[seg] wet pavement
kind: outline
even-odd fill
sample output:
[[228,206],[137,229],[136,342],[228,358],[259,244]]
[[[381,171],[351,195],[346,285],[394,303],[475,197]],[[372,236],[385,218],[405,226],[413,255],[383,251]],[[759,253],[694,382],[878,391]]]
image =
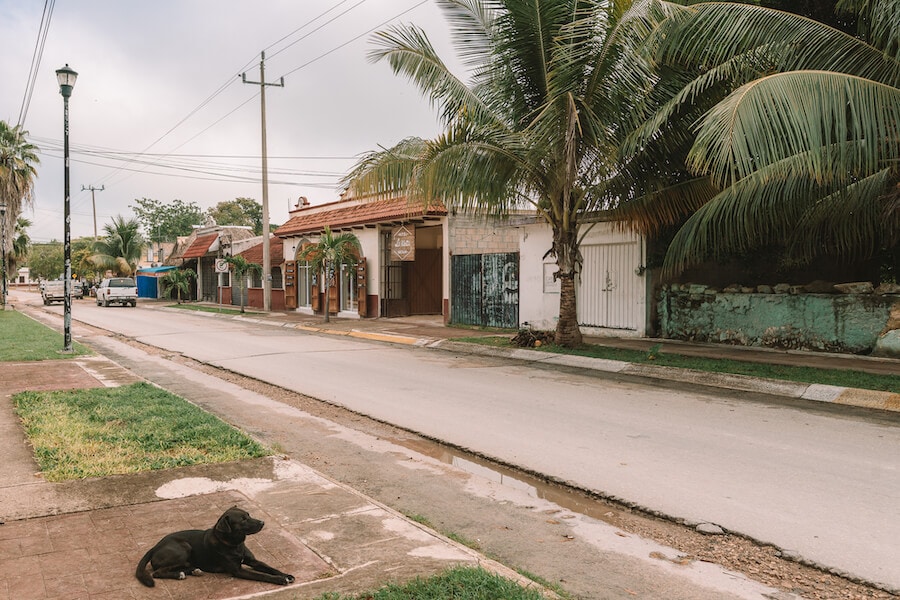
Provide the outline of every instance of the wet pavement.
[[[22,390],[72,389],[129,384],[141,378],[102,355],[59,361],[4,363],[0,383],[0,454],[5,462],[0,474],[0,588],[0,600],[108,600],[152,598],[220,599],[231,598],[314,598],[326,592],[353,593],[440,572],[450,566],[478,564],[511,578],[526,581],[514,572],[296,461],[281,457],[61,483],[46,483],[40,475],[9,398]],[[210,574],[181,581],[159,581],[155,589],[144,588],[133,576],[134,566],[145,551],[163,535],[181,529],[211,527],[219,513],[235,504],[267,522],[265,530],[247,540],[249,548],[262,560],[298,578],[296,583],[286,588]],[[235,318],[332,335],[346,335],[390,343],[409,344],[458,351],[500,353],[496,348],[481,348],[452,340],[497,333],[447,327],[436,317],[361,320],[336,318],[327,324],[309,315],[277,313],[234,316],[199,313],[215,318]],[[681,380],[814,399],[900,411],[899,395],[724,376],[715,380],[675,369],[555,355],[525,349],[504,351],[511,358],[650,377]],[[755,360],[792,364],[809,361],[827,368],[886,369],[888,373],[900,373],[900,360],[825,355],[808,357],[792,353],[665,343],[663,351],[674,345],[691,353],[718,357],[732,353]],[[592,338],[588,341],[645,350],[659,340]],[[209,383],[183,375],[178,384],[203,396]]]

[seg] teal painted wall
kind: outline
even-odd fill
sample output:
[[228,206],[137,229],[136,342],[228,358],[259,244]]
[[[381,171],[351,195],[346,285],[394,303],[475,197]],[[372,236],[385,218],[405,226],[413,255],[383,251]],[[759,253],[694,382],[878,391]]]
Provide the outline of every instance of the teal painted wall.
[[704,286],[691,286],[685,290],[674,291],[668,288],[661,290],[658,305],[660,336],[664,338],[706,342],[715,342],[789,349],[803,349],[861,354],[871,352],[889,320],[892,306],[900,303],[898,295],[850,294],[843,295],[803,294],[722,293]]

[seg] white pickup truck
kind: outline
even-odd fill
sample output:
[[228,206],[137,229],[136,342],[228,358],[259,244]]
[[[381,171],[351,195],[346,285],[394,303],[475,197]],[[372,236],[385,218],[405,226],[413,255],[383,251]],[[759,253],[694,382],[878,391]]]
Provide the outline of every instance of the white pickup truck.
[[138,294],[134,278],[124,277],[111,278],[103,279],[96,291],[96,301],[97,305],[106,307],[114,303],[126,305],[136,306]]
[[[49,305],[57,301],[63,303],[65,299],[64,280],[46,280],[41,283],[41,294],[44,305]],[[81,281],[76,281],[72,280],[71,297],[79,299],[83,297],[83,289]]]

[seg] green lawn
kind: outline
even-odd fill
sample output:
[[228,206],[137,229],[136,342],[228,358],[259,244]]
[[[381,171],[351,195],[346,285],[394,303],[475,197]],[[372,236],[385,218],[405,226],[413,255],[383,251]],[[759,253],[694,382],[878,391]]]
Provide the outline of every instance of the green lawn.
[[[681,355],[669,351],[661,352],[652,350],[647,352],[586,344],[576,349],[566,349],[551,344],[532,349],[539,351],[593,357],[632,363],[657,365],[682,368],[708,372],[734,374],[805,383],[811,383],[900,393],[900,376],[880,375],[848,370],[836,370],[789,366],[721,359],[714,359]],[[510,336],[460,338],[459,341],[504,348],[515,348]]]
[[526,589],[510,580],[476,567],[459,567],[447,571],[441,575],[424,579],[420,578],[402,585],[389,585],[374,591],[366,592],[351,596],[346,596],[335,594],[325,594],[318,600],[507,600],[540,600],[545,597],[533,589]]
[[57,359],[90,354],[90,350],[74,341],[72,353],[62,353],[64,343],[62,334],[54,331],[46,326],[14,310],[0,310],[0,361],[33,361]]
[[234,461],[268,455],[268,450],[231,426],[183,399],[147,383],[138,383],[123,387],[49,392],[25,392],[15,395],[13,399],[45,478],[50,481],[106,476],[198,464]]
[[[172,304],[174,305],[169,305],[165,308],[175,308],[184,310],[222,314],[237,315],[242,314],[239,309],[221,308],[217,306],[204,305],[200,304]],[[245,314],[255,314],[255,311],[245,310]]]

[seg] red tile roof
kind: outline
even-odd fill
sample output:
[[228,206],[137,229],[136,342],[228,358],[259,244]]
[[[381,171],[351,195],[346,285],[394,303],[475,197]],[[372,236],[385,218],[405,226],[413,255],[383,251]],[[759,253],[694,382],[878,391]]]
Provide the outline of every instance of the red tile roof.
[[190,246],[186,249],[181,258],[185,259],[198,258],[204,256],[218,236],[218,233],[208,234],[209,235],[198,236]]
[[297,213],[286,223],[277,229],[275,233],[280,237],[321,231],[326,226],[337,228],[345,226],[369,224],[386,221],[403,220],[427,215],[446,216],[447,211],[443,204],[436,202],[426,207],[418,203],[411,203],[404,197],[373,201],[355,205],[313,212],[309,209]]
[[[283,254],[283,244],[280,238],[272,237],[269,241],[270,264],[273,266],[278,266],[284,261]],[[238,254],[245,258],[249,263],[263,265],[263,245],[261,241],[260,243],[245,250]]]

